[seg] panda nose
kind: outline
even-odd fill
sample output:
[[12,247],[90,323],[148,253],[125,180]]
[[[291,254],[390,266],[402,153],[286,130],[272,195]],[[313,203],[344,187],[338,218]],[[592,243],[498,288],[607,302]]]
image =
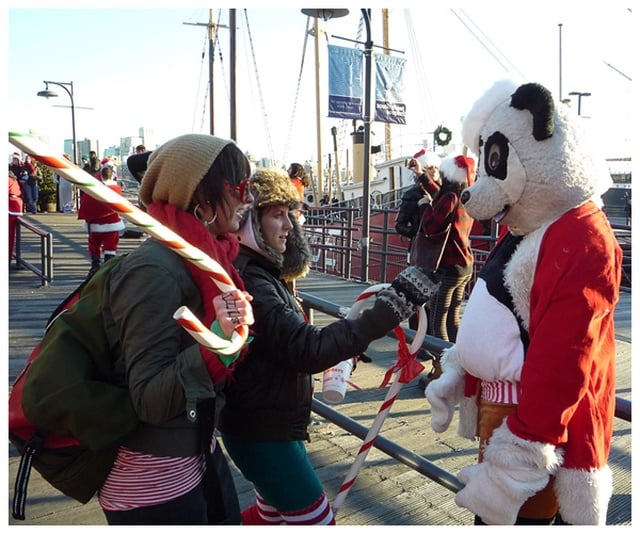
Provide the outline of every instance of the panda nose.
[[464,204],[469,200],[471,195],[470,194],[467,190],[464,190],[461,194],[460,199],[463,204]]

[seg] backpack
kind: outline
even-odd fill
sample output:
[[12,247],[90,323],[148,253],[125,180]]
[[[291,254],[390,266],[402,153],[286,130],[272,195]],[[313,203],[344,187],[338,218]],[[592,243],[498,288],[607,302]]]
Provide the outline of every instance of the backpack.
[[125,256],[116,256],[70,294],[56,309],[47,322],[43,338],[32,352],[24,368],[15,380],[9,399],[9,439],[22,455],[16,478],[12,514],[15,519],[24,520],[28,481],[32,466],[56,489],[82,503],[88,502],[102,485],[111,469],[120,444],[135,431],[138,421],[127,388],[113,384],[113,357],[103,327],[102,318],[103,290],[106,276]]

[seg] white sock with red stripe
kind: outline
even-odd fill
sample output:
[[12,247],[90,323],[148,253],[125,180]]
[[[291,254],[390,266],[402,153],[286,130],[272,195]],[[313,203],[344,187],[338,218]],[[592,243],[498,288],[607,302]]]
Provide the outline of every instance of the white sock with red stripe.
[[281,513],[282,519],[289,525],[335,525],[335,518],[330,504],[324,491],[319,498],[311,505],[303,509],[295,511]]

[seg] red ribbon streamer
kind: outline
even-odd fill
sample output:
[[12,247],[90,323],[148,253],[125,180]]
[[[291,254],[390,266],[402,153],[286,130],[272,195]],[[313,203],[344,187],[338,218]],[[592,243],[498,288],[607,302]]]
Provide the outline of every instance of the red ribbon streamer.
[[418,351],[412,354],[410,353],[403,329],[398,325],[394,330],[399,341],[398,348],[398,356],[396,361],[392,367],[387,370],[381,384],[377,389],[383,389],[389,382],[394,372],[400,371],[398,381],[404,384],[408,383],[412,380],[424,370],[424,366],[415,359]]

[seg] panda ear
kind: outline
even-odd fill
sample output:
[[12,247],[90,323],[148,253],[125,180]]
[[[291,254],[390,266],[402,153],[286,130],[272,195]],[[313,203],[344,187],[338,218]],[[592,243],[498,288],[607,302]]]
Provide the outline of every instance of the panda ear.
[[528,83],[520,86],[513,94],[511,100],[511,106],[517,109],[530,111],[533,117],[533,135],[536,140],[541,141],[552,136],[554,129],[554,123],[553,119],[554,105],[552,95],[546,88],[539,84],[535,83]]

